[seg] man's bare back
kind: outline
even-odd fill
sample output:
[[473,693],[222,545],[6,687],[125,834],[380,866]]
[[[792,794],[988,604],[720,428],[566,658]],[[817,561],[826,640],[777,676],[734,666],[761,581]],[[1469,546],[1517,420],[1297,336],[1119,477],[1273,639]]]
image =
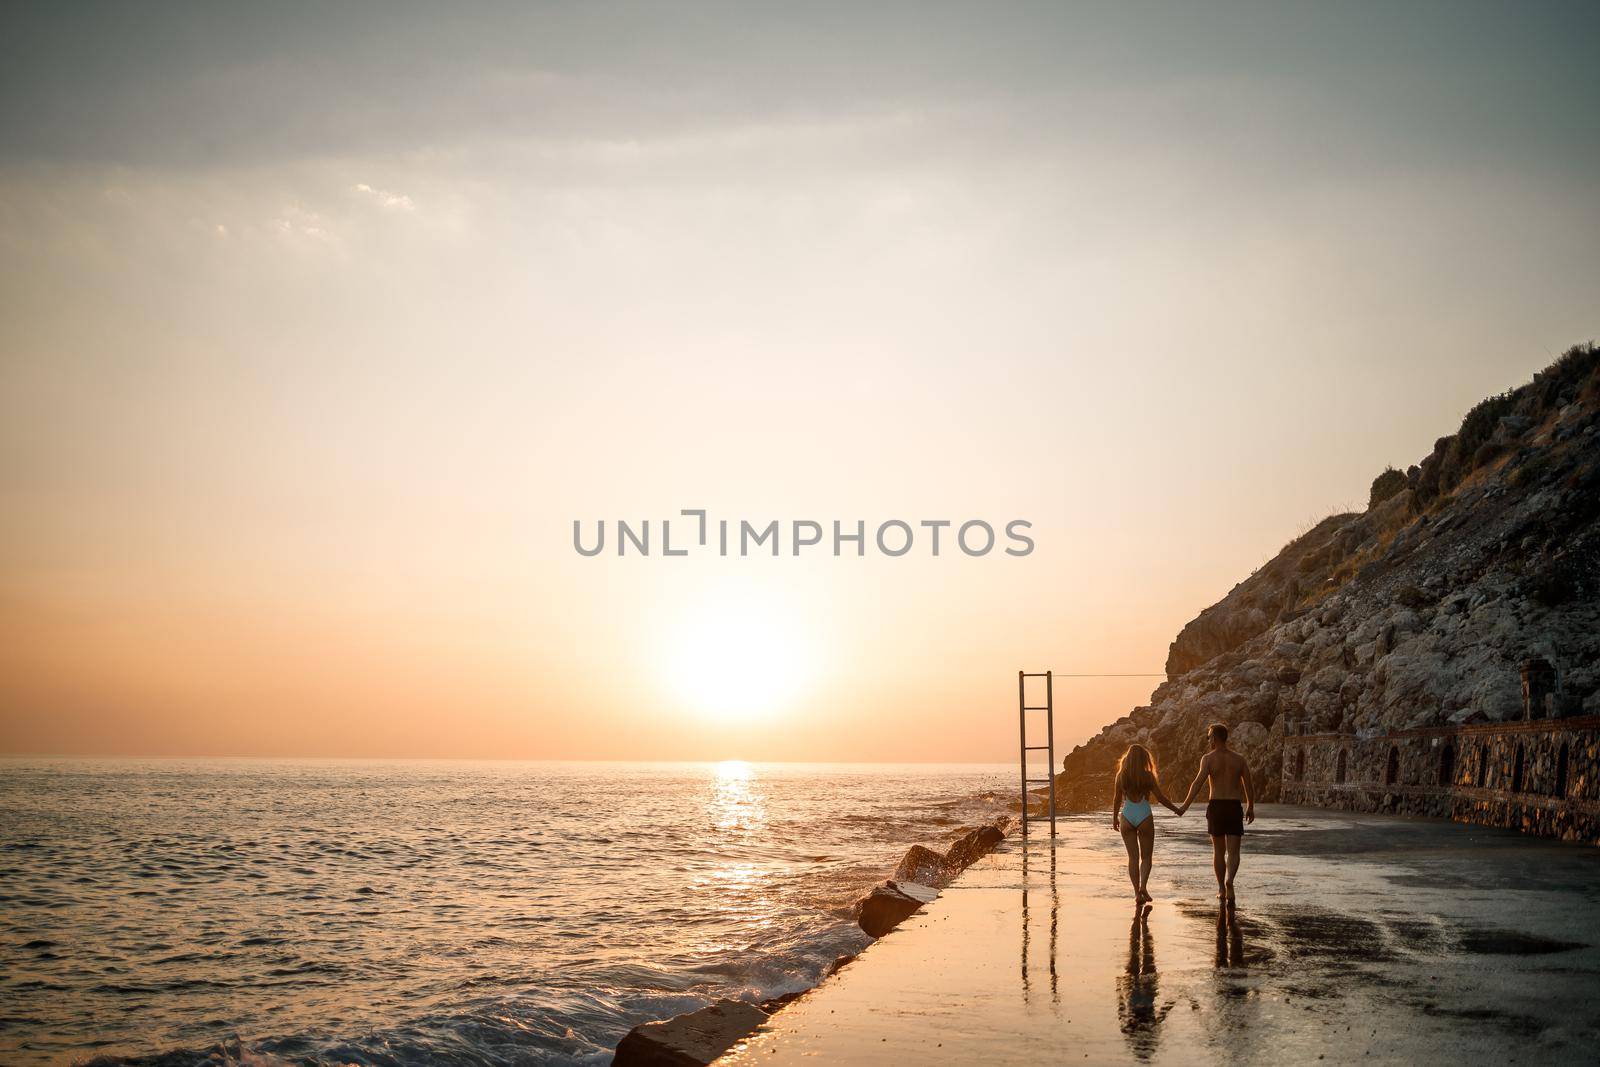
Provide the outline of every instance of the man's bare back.
[[1199,774],[1207,780],[1209,788],[1209,799],[1245,800],[1249,792],[1244,780],[1248,774],[1248,764],[1244,758],[1230,749],[1217,749],[1208,752],[1202,757]]

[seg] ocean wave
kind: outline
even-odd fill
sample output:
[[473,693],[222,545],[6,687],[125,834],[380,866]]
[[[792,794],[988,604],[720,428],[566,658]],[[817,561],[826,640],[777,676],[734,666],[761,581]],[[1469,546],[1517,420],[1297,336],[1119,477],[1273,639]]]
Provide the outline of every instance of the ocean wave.
[[469,765],[289,765],[287,774],[232,763],[162,771],[155,789],[142,770],[98,768],[93,790],[79,777],[6,773],[0,780],[0,807],[19,813],[14,838],[39,845],[13,860],[12,896],[70,905],[0,912],[1,991],[20,1005],[0,1039],[0,1061],[177,1067],[297,1064],[421,1065],[604,1064],[627,1029],[729,997],[760,1003],[805,989],[869,941],[852,920],[852,903],[915,843],[934,844],[994,812],[988,793],[1000,771],[952,775],[949,769],[814,770],[756,767],[731,777],[715,767],[656,765],[631,778],[614,767]]

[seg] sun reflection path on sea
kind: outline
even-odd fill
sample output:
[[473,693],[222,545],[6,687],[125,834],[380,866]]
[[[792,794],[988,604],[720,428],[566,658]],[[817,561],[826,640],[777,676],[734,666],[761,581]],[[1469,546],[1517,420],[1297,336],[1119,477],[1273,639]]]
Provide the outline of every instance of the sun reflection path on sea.
[[[746,761],[730,760],[713,765],[707,792],[706,808],[712,830],[713,856],[692,882],[696,890],[711,894],[724,918],[735,922],[741,937],[756,937],[776,923],[780,907],[776,884],[785,866],[775,862],[765,840],[769,831],[767,801],[754,768]],[[703,951],[720,952],[727,947],[719,942],[696,946]]]
[[728,760],[715,765],[709,806],[717,830],[723,833],[754,834],[765,828],[767,822],[765,800],[752,783],[755,774],[750,764],[741,760]]

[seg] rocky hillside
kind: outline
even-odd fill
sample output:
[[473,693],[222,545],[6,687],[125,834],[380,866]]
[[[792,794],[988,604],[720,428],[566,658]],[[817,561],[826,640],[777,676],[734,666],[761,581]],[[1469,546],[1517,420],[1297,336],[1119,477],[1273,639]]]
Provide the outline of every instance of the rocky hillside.
[[1156,753],[1168,791],[1185,787],[1202,751],[1204,725],[1214,720],[1231,724],[1237,744],[1256,769],[1260,796],[1276,799],[1283,721],[1306,722],[1311,731],[1345,730],[1364,735],[1420,726],[1520,718],[1522,711],[1520,664],[1540,656],[1556,667],[1555,711],[1600,714],[1600,350],[1588,344],[1571,350],[1526,385],[1478,404],[1418,465],[1377,475],[1365,512],[1331,515],[1303,534],[1183,628],[1170,647],[1166,681],[1140,706],[1067,755],[1058,786],[1072,808],[1108,805],[1112,764],[1130,742],[1144,742]]

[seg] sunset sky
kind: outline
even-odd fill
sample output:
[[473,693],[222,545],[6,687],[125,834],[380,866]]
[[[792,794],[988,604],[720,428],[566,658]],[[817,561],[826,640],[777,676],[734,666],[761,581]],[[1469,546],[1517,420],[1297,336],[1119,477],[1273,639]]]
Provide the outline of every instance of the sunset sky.
[[[0,34],[0,752],[72,754],[871,760],[1013,760],[1016,670],[1157,673],[1180,626],[1325,513],[1362,506],[1375,473],[1419,460],[1476,400],[1520,383],[1573,343],[1600,337],[1600,6],[1447,4],[1242,5],[1203,15],[1188,5],[688,4],[415,7],[406,5],[7,5]],[[583,558],[572,549],[572,521],[675,518],[684,507],[735,520],[1030,519],[1035,552],[1008,556]],[[1064,682],[1058,689],[1061,751],[1145,699],[1159,678]]]

